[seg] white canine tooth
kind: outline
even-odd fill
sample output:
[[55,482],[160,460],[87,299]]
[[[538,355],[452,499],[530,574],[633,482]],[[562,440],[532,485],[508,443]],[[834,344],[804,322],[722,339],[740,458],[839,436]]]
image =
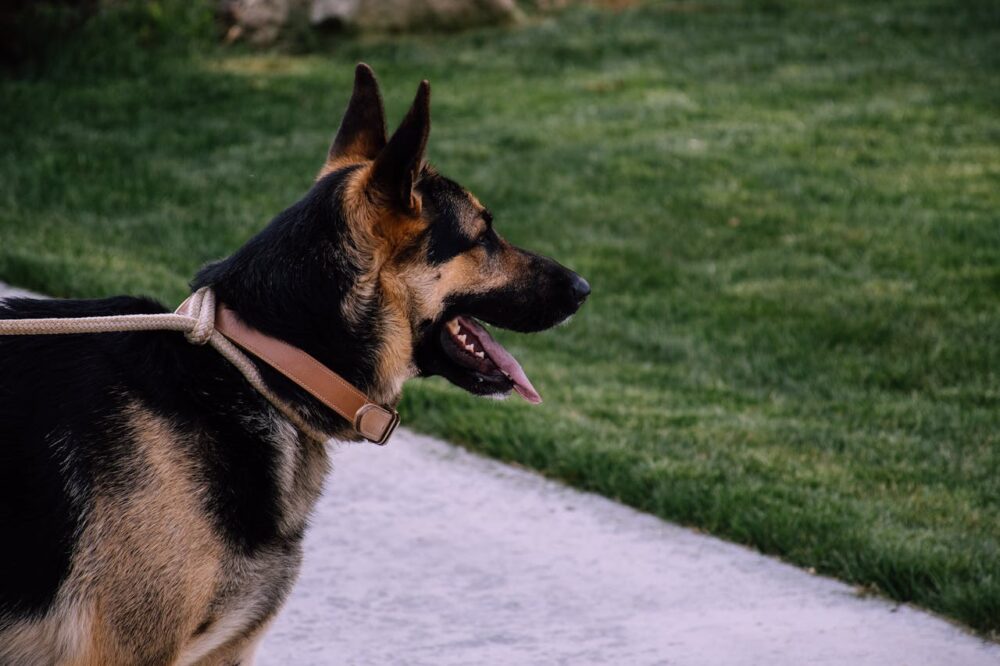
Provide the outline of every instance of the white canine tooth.
[[447,323],[448,330],[454,334],[457,334],[459,330],[459,325],[456,320],[452,320]]
[[479,352],[475,352],[475,356],[476,356],[481,359],[484,359],[485,357],[485,353],[481,351]]
[[471,353],[474,352],[474,346],[470,344],[469,345],[465,345],[464,349],[469,352]]
[[467,337],[466,335],[462,334],[461,334],[457,336],[458,340],[464,345],[466,343]]

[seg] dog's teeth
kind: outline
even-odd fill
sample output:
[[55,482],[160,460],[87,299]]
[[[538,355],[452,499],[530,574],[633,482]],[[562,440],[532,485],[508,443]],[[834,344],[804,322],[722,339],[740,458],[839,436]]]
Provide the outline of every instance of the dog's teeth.
[[456,320],[452,320],[447,323],[447,327],[452,334],[457,334],[459,330],[459,325]]
[[484,359],[485,357],[485,353],[481,351],[477,352],[475,352],[475,356],[476,356],[481,359]]
[[457,336],[458,340],[464,345],[466,343],[467,337],[465,334],[461,334]]
[[469,344],[470,345],[465,345],[464,349],[469,352],[473,353],[475,349],[473,345]]

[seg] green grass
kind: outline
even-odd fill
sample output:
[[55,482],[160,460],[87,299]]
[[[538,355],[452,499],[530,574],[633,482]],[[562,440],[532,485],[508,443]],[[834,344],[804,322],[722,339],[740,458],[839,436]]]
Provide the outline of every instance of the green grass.
[[576,9],[514,29],[436,36],[340,40],[323,53],[303,56],[208,50],[198,57],[117,62],[79,58],[31,78],[0,80],[0,279],[65,297],[145,292],[176,303],[199,264],[228,253],[309,187],[347,100],[354,62],[364,58],[380,74],[391,119],[399,120],[421,77],[434,84],[431,160],[478,194],[496,212],[498,228],[514,241],[554,256],[591,279],[593,298],[570,325],[538,336],[503,335],[547,400],[541,407],[478,401],[439,380],[411,383],[402,407],[406,424],[795,562],[947,615],[995,637],[1000,635],[1000,13],[992,3],[770,2],[655,3],[621,12]]

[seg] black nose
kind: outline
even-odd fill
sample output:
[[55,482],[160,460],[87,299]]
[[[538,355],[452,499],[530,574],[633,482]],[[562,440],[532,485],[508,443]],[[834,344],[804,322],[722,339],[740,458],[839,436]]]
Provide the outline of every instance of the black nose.
[[572,292],[577,304],[580,305],[584,302],[591,292],[591,288],[589,284],[585,279],[578,275],[575,275],[571,286]]

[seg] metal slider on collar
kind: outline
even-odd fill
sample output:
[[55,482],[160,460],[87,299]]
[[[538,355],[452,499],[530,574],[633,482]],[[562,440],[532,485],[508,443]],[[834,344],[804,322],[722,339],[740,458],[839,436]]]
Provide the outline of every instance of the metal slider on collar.
[[389,409],[373,403],[365,403],[356,413],[353,425],[356,431],[369,441],[380,446],[386,444],[400,423],[399,413],[393,409]]

